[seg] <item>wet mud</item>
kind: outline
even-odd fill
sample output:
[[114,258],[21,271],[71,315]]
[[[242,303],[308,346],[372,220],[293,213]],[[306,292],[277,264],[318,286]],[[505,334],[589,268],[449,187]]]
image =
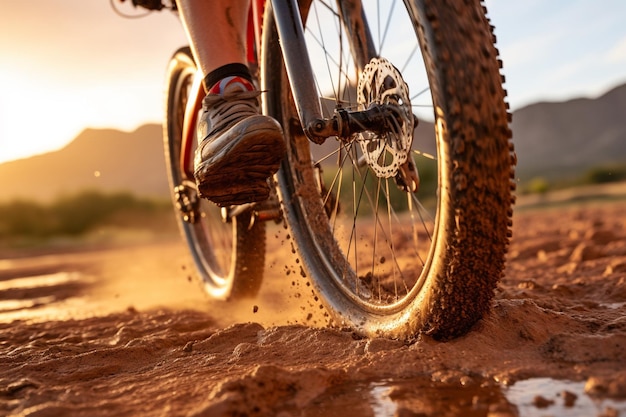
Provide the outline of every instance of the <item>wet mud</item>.
[[362,338],[347,329],[327,327],[327,319],[303,274],[286,231],[278,226],[269,232],[266,277],[258,298],[234,303],[207,300],[196,281],[184,246],[177,240],[96,251],[0,260],[0,416],[347,416],[626,416],[626,204],[622,203],[587,203],[517,211],[506,275],[498,288],[491,313],[465,336],[442,344],[423,335],[412,345],[393,340]]

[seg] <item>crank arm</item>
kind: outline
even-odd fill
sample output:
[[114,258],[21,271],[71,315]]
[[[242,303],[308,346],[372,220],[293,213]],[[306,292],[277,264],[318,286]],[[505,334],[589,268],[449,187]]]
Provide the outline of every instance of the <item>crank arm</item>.
[[230,223],[231,219],[247,212],[250,212],[250,228],[258,221],[266,222],[267,221],[271,221],[280,222],[282,219],[282,211],[278,199],[276,195],[270,195],[269,199],[264,201],[228,207],[224,207],[221,209],[222,221],[226,223]]

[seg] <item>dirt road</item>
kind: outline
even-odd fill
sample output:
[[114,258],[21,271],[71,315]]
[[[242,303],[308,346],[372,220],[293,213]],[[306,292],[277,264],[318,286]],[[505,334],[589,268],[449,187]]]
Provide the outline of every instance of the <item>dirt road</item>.
[[0,261],[0,415],[23,416],[414,416],[626,416],[626,203],[618,202],[518,211],[506,277],[498,288],[492,312],[466,336],[443,344],[424,337],[412,345],[390,340],[360,338],[347,330],[325,328],[324,314],[313,298],[281,228],[269,232],[266,278],[259,298],[234,305],[206,300],[194,278],[184,246],[176,240],[105,250]]

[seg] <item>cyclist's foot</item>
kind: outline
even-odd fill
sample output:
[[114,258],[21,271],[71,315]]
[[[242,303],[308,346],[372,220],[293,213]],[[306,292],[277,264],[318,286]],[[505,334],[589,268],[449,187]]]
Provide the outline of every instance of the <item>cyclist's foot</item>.
[[211,89],[203,102],[203,112],[198,127],[198,137],[201,141],[196,152],[194,163],[194,173],[200,196],[208,199],[220,206],[236,205],[266,200],[269,196],[270,189],[267,180],[278,168],[285,151],[281,126],[273,118],[260,114],[258,102],[259,91],[255,91],[251,83],[239,77],[229,77]]

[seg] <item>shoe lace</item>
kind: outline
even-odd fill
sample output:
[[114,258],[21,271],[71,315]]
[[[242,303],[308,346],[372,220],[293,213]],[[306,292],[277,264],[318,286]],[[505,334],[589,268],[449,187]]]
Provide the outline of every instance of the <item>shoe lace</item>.
[[258,91],[235,91],[231,92],[226,92],[221,95],[208,94],[203,101],[203,109],[207,114],[209,118],[211,128],[209,136],[217,133],[230,127],[239,121],[253,115],[260,114],[258,97],[261,93]]

